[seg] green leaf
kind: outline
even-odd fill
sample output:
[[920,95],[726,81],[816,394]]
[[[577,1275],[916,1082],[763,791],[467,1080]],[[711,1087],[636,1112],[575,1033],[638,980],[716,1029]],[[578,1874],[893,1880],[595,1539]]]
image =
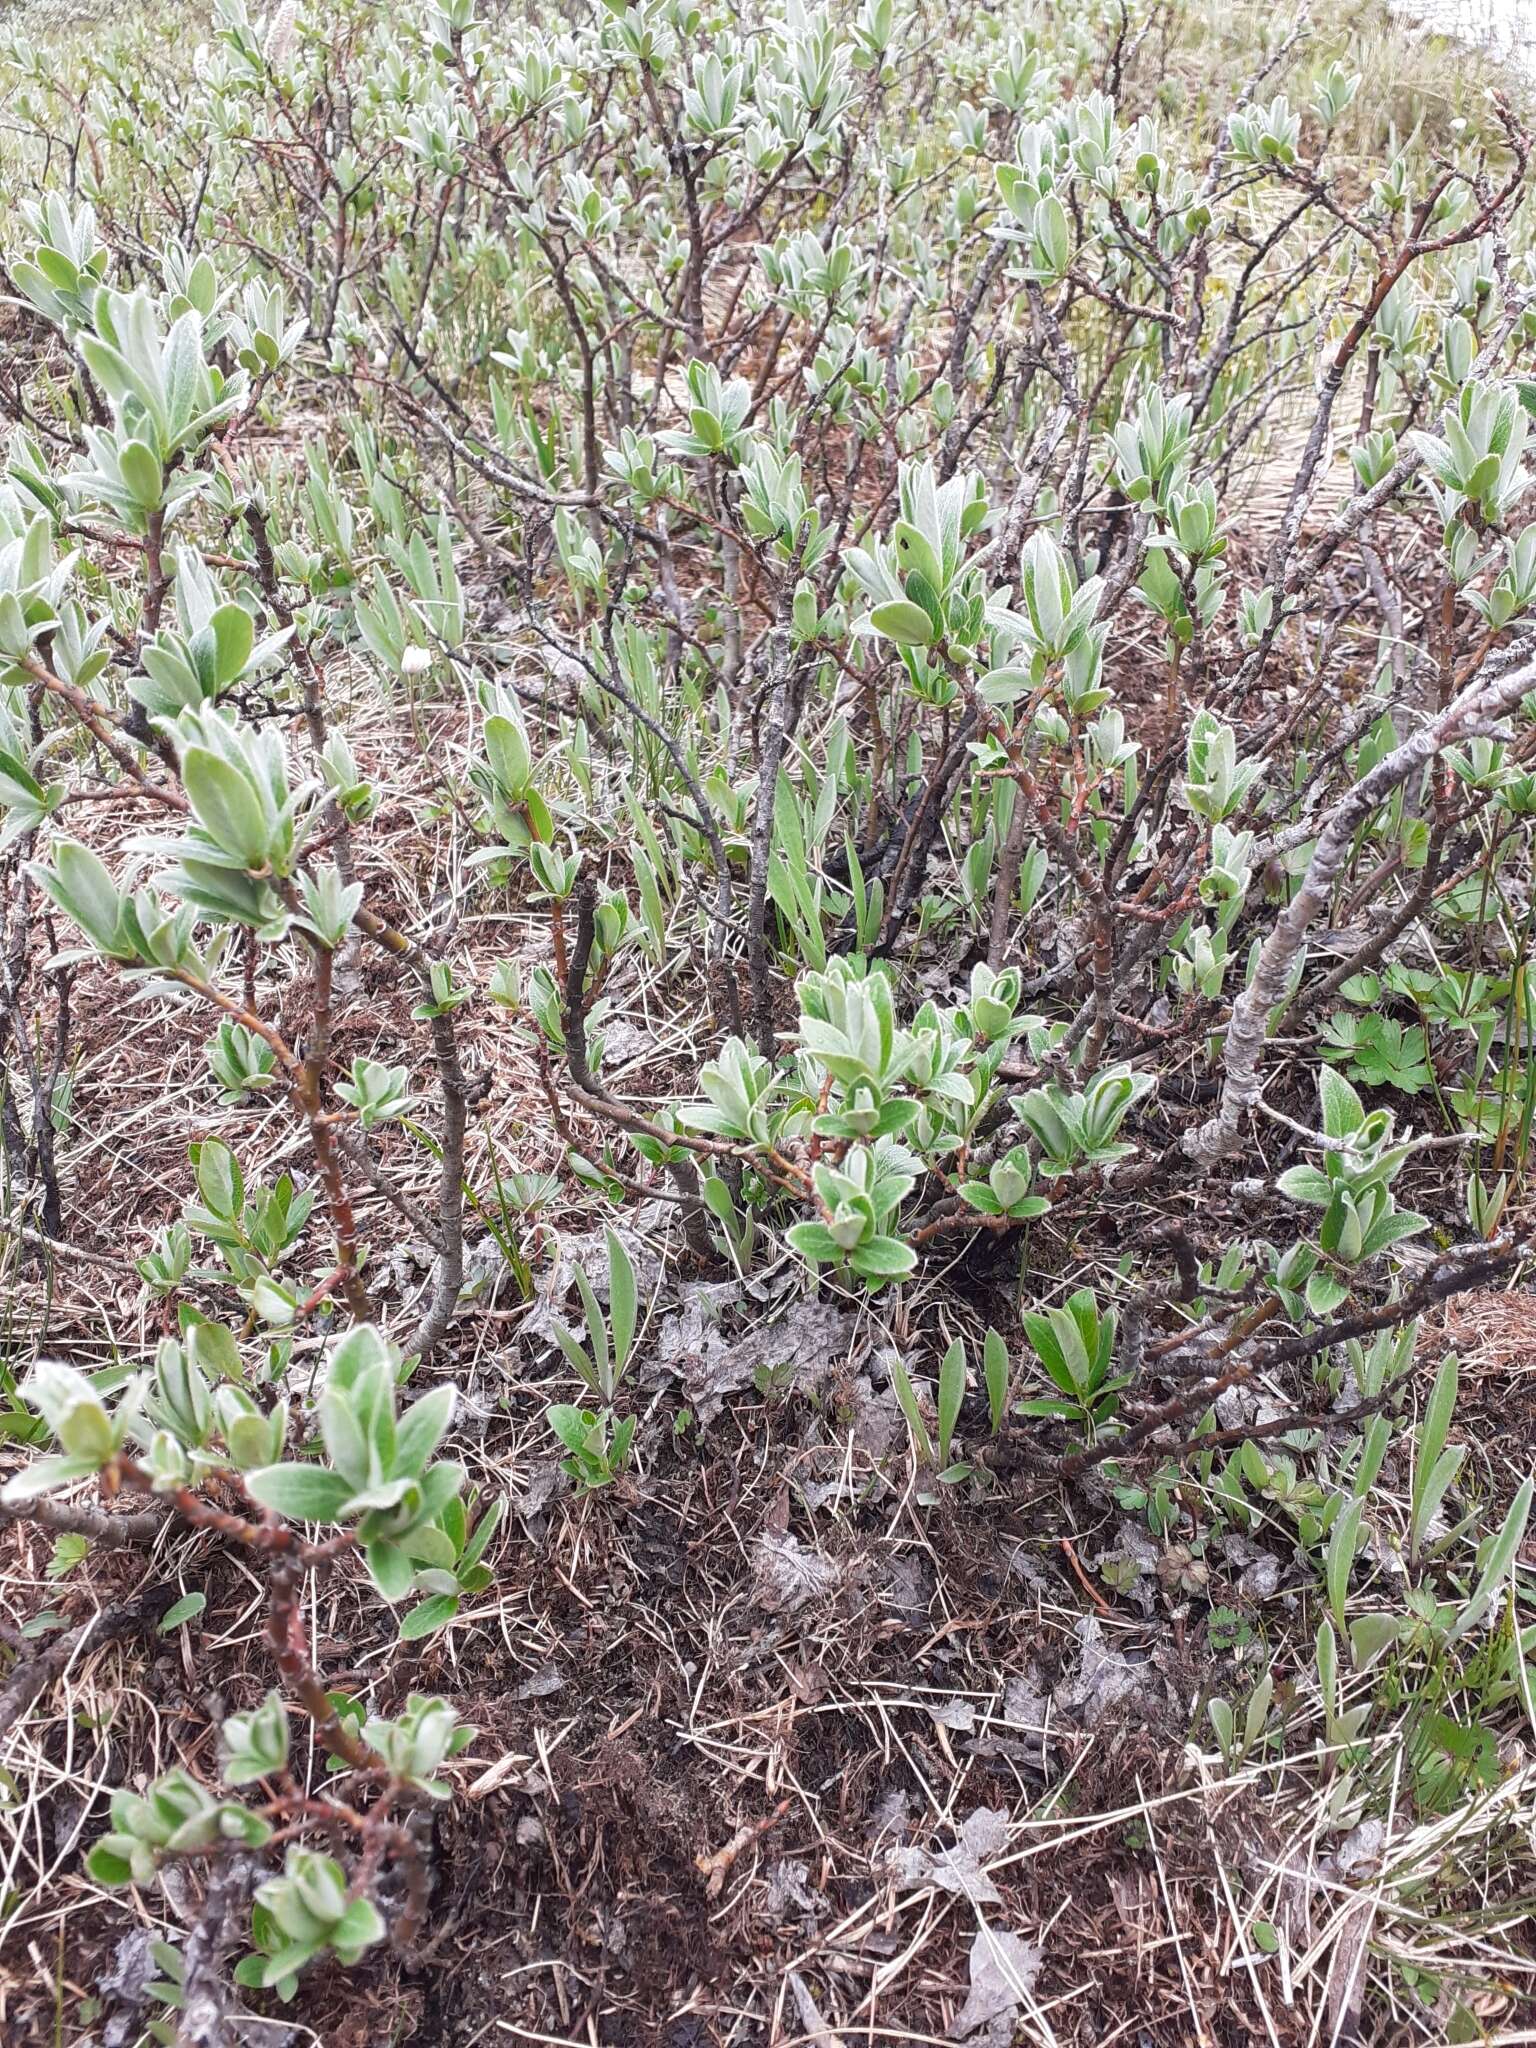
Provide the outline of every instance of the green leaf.
[[220,688],[227,688],[240,678],[249,660],[254,644],[254,620],[242,605],[230,603],[218,606],[208,623],[214,639],[216,679]]
[[851,1254],[849,1262],[854,1271],[865,1277],[882,1283],[904,1277],[914,1270],[917,1262],[915,1253],[900,1241],[889,1237],[877,1236],[865,1240]]
[[14,798],[0,788],[0,799],[8,803],[28,799],[33,806],[42,807],[46,801],[46,792],[21,759],[6,749],[0,747],[0,785],[12,785],[16,793]]
[[162,1618],[159,1627],[161,1633],[168,1633],[201,1614],[206,1606],[206,1594],[201,1591],[194,1591],[184,1596],[170,1607]]
[[142,377],[118,349],[93,335],[84,335],[81,340],[81,351],[91,372],[119,410],[129,398],[138,398],[157,426],[163,429],[166,423],[160,391]]
[[581,1302],[599,1389],[607,1396],[611,1395],[614,1383],[611,1374],[611,1354],[607,1321],[583,1269],[579,1264],[575,1270],[575,1281]]
[[386,1930],[380,1912],[370,1899],[360,1897],[350,1900],[341,1918],[334,1926],[332,1938],[336,1946],[350,1948],[369,1945],[383,1939]]
[[1328,1271],[1320,1269],[1309,1277],[1304,1290],[1307,1305],[1314,1317],[1325,1318],[1330,1315],[1348,1299],[1351,1290]]
[[258,798],[247,778],[231,763],[207,749],[193,745],[182,756],[181,772],[184,789],[200,824],[222,850],[251,869],[265,865],[270,848],[270,828]]
[[424,1395],[407,1409],[397,1425],[393,1469],[396,1475],[419,1476],[451,1421],[456,1403],[456,1390],[452,1384],[444,1384]]
[[336,1520],[353,1491],[344,1476],[323,1466],[287,1463],[263,1467],[244,1476],[247,1489],[254,1499],[290,1519],[322,1522]]
[[938,1390],[937,1418],[938,1434],[938,1461],[941,1466],[949,1464],[949,1450],[964,1398],[966,1387],[966,1368],[963,1342],[957,1338],[948,1348],[941,1363]]
[[160,505],[164,485],[162,467],[155,453],[141,440],[128,440],[118,448],[118,466],[123,481],[138,504],[148,511]]
[[44,244],[35,249],[35,264],[49,284],[59,291],[75,291],[81,283],[81,274],[72,260],[61,251]]
[[456,1574],[457,1551],[449,1535],[441,1526],[426,1524],[412,1530],[404,1543],[415,1563],[424,1568],[418,1574],[418,1585],[427,1591],[449,1593],[459,1590]]
[[638,1300],[637,1282],[633,1266],[625,1247],[611,1227],[605,1230],[609,1276],[609,1306],[612,1335],[615,1383],[621,1377],[628,1362],[636,1328]]
[[1358,1546],[1364,1502],[1357,1498],[1349,1502],[1335,1521],[1325,1557],[1325,1582],[1329,1607],[1339,1634],[1346,1632],[1345,1608],[1350,1572]]
[[1337,1069],[1326,1066],[1319,1069],[1319,1086],[1323,1133],[1330,1139],[1347,1139],[1359,1130],[1365,1119],[1365,1108],[1357,1092]]
[[1351,1491],[1354,1497],[1363,1499],[1367,1498],[1382,1466],[1392,1435],[1392,1421],[1387,1415],[1379,1414],[1372,1418],[1364,1433],[1359,1463],[1352,1480]]
[[194,415],[200,373],[203,369],[201,316],[192,308],[174,322],[162,353],[162,373],[165,382],[168,420],[173,434],[179,438]]
[[908,1425],[917,1457],[922,1464],[932,1466],[935,1461],[932,1441],[923,1418],[910,1378],[899,1360],[893,1359],[890,1367],[893,1385],[898,1401]]
[[887,602],[874,608],[870,616],[870,622],[877,632],[903,646],[926,647],[932,644],[935,634],[933,623],[922,607],[905,599]]
[[1338,1689],[1337,1654],[1337,1639],[1332,1622],[1325,1617],[1319,1624],[1315,1640],[1315,1652],[1321,1693],[1326,1711],[1331,1715],[1336,1710]]
[[1446,1441],[1459,1390],[1459,1366],[1456,1352],[1448,1352],[1439,1368],[1421,1421],[1417,1445],[1417,1463],[1427,1469],[1434,1465]]
[[10,1505],[19,1503],[99,1471],[103,1460],[82,1456],[50,1456],[32,1462],[8,1479],[0,1490],[0,1502]]
[[944,580],[940,560],[928,538],[917,528],[904,520],[897,520],[891,530],[891,537],[902,573],[917,572],[935,589],[941,588]]
[[230,1222],[239,1215],[244,1201],[244,1182],[238,1163],[232,1149],[220,1139],[207,1138],[190,1147],[199,1194],[205,1207],[217,1218]]
[[119,1888],[131,1882],[132,1872],[129,1862],[110,1847],[106,1840],[95,1844],[89,1852],[86,1861],[88,1872],[95,1881],[110,1888]]
[[1410,1625],[1403,1617],[1381,1614],[1367,1614],[1355,1618],[1350,1627],[1351,1660],[1356,1670],[1365,1670],[1380,1657],[1385,1650],[1399,1640]]
[[627,1462],[631,1445],[638,1422],[638,1416],[631,1415],[619,1422],[613,1430],[610,1454],[611,1467],[616,1471],[622,1468]]
[[420,1480],[418,1513],[420,1519],[426,1521],[435,1520],[451,1498],[457,1495],[465,1483],[466,1475],[464,1466],[457,1461],[445,1460],[431,1465]]
[[443,1594],[423,1600],[405,1613],[400,1625],[399,1634],[402,1641],[415,1641],[433,1633],[457,1614],[460,1603],[459,1596]]
[[1080,1395],[1092,1390],[1092,1363],[1083,1329],[1070,1303],[1065,1307],[1056,1307],[1047,1311],[1067,1373],[1070,1390]]
[[55,881],[49,892],[103,952],[115,948],[122,900],[106,866],[94,852],[67,837],[54,842],[54,871],[41,870],[40,878],[46,886]]
[[376,1541],[364,1545],[364,1556],[370,1574],[382,1597],[392,1603],[402,1599],[411,1589],[415,1575],[413,1563],[406,1551],[396,1544],[386,1541]]
[[296,1986],[297,1973],[309,1960],[316,1950],[308,1944],[291,1944],[272,1955],[256,1959],[260,1965],[259,1972],[253,1981],[261,1988],[276,1989],[280,1998],[286,2002]]
[[498,713],[487,718],[482,729],[487,758],[493,774],[507,796],[514,801],[522,798],[532,767],[531,755],[525,730],[506,716]]
[[1451,1628],[1448,1639],[1453,1642],[1478,1624],[1499,1591],[1519,1551],[1532,1505],[1533,1483],[1529,1476],[1523,1483],[1511,1504],[1500,1531],[1491,1544],[1478,1586]]
[[839,1262],[843,1255],[842,1248],[825,1225],[818,1222],[805,1222],[790,1227],[786,1233],[788,1243],[804,1257],[814,1262]]
[[1076,1384],[1063,1353],[1055,1326],[1048,1315],[1034,1310],[1023,1314],[1022,1320],[1026,1336],[1037,1357],[1050,1378],[1062,1392],[1072,1396],[1077,1392]]
[[561,1319],[551,1316],[550,1323],[559,1346],[569,1364],[586,1386],[593,1392],[601,1392],[597,1372],[590,1357],[575,1335]]
[[1064,271],[1070,259],[1070,236],[1066,212],[1059,197],[1053,192],[1046,192],[1036,207],[1033,226],[1036,243],[1051,273],[1057,275]]
[[579,1453],[585,1449],[589,1433],[597,1419],[590,1413],[572,1404],[558,1403],[547,1407],[546,1422],[558,1439],[570,1452]]
[[478,1564],[502,1518],[506,1503],[504,1498],[498,1497],[491,1504],[479,1521],[464,1547],[460,1561],[461,1572]]
[[994,1437],[998,1434],[1005,1416],[1009,1374],[1009,1362],[1006,1344],[998,1331],[990,1326],[985,1337],[983,1353],[983,1373],[988,1396],[991,1432]]
[[214,1379],[222,1378],[237,1381],[242,1378],[241,1363],[235,1337],[226,1325],[202,1317],[188,1325],[187,1338],[189,1351],[198,1365]]

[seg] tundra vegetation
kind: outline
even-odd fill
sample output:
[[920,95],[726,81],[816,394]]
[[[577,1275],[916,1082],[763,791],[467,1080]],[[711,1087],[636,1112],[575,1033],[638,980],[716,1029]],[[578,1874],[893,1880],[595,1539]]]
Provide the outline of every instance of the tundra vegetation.
[[101,21],[12,16],[3,55],[0,566],[1,1925],[8,2043],[1109,2041],[1524,2040],[1536,1992],[1536,1586],[1531,1546],[1536,541],[1527,442],[1536,393],[1530,130],[1518,80],[1403,40],[1369,8],[1201,7],[1182,0],[777,0],[760,11],[681,0],[287,0],[156,5]]

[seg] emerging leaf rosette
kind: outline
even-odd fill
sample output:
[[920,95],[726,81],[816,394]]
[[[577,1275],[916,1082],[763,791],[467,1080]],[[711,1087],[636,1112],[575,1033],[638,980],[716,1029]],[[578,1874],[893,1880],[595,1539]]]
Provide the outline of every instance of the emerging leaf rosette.
[[143,968],[206,974],[209,959],[193,944],[195,917],[191,907],[171,908],[151,887],[140,887],[130,895],[118,889],[103,861],[89,848],[62,836],[54,842],[54,866],[30,865],[27,872],[88,938],[97,953],[130,969]]
[[846,1265],[874,1289],[907,1276],[916,1266],[916,1254],[893,1233],[900,1204],[915,1182],[911,1156],[885,1139],[872,1146],[852,1146],[839,1168],[819,1162],[813,1170],[813,1187],[825,1221],[798,1223],[787,1232],[788,1240],[800,1254],[816,1264]]
[[143,1796],[122,1788],[111,1796],[111,1830],[93,1846],[87,1862],[92,1877],[106,1886],[152,1883],[162,1857],[205,1851],[223,1844],[259,1848],[271,1835],[269,1823],[236,1802],[218,1800],[184,1771],[176,1770],[155,1781]]
[[1288,1168],[1277,1180],[1278,1189],[1293,1200],[1323,1209],[1317,1242],[1323,1253],[1348,1268],[1429,1227],[1426,1216],[1398,1209],[1390,1186],[1411,1154],[1411,1143],[1393,1143],[1393,1118],[1386,1109],[1367,1111],[1356,1090],[1334,1068],[1322,1067],[1318,1079],[1324,1138],[1330,1141],[1320,1168],[1303,1164]]
[[449,1787],[432,1774],[474,1740],[475,1728],[459,1723],[453,1708],[442,1698],[411,1694],[404,1715],[393,1721],[377,1717],[364,1723],[363,1738],[384,1760],[396,1778],[437,1801],[450,1797]]
[[[183,865],[187,878],[216,893],[243,874],[285,877],[294,872],[300,843],[299,811],[306,792],[290,790],[287,757],[281,737],[275,727],[250,728],[208,706],[183,712],[172,731],[181,751],[181,778],[196,821],[183,847]],[[206,905],[252,922],[237,888],[228,905]],[[200,900],[191,887],[183,887],[189,901]]]
[[330,1949],[344,1965],[353,1965],[368,1948],[383,1938],[386,1930],[381,1913],[369,1898],[350,1894],[343,1867],[331,1856],[296,1847],[288,1849],[283,1875],[267,1881],[257,1889],[252,1932],[261,1952],[244,1959],[235,1970],[237,1982],[255,1987],[276,1988],[285,1999],[293,1995],[299,1972],[320,1952]]
[[59,1442],[62,1454],[36,1460],[6,1482],[0,1500],[10,1504],[30,1499],[71,1481],[96,1474],[121,1453],[138,1425],[148,1392],[148,1382],[142,1375],[130,1381],[115,1406],[109,1410],[100,1387],[77,1369],[61,1361],[45,1359],[35,1364],[22,1390]]
[[376,1587],[391,1602],[405,1596],[414,1582],[417,1560],[436,1562],[436,1519],[464,1485],[464,1468],[455,1461],[428,1462],[452,1418],[456,1396],[452,1385],[436,1387],[396,1418],[398,1353],[372,1325],[359,1325],[343,1337],[332,1354],[325,1389],[316,1404],[328,1463],[276,1463],[248,1474],[246,1483],[253,1498],[293,1520],[353,1523]]

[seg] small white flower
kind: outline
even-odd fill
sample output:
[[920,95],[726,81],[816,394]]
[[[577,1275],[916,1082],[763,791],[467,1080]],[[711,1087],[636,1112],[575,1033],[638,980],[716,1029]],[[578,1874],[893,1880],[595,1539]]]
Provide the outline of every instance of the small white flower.
[[401,670],[404,675],[418,675],[429,669],[433,660],[429,649],[418,646],[412,646],[405,649],[401,657]]

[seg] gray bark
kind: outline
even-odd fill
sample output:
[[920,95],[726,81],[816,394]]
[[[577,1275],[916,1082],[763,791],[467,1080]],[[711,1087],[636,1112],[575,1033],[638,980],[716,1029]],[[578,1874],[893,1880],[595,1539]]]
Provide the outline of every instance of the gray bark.
[[1359,827],[1401,784],[1420,773],[1452,738],[1479,729],[1514,708],[1536,685],[1536,664],[1525,647],[1516,660],[1494,676],[1483,675],[1387,755],[1343,798],[1326,820],[1301,886],[1263,945],[1253,977],[1235,1003],[1226,1038],[1222,1094],[1213,1117],[1184,1138],[1184,1151],[1207,1169],[1239,1147],[1245,1113],[1256,1105],[1262,1093],[1260,1066],[1270,1013],[1281,1000],[1310,926],[1326,909]]

